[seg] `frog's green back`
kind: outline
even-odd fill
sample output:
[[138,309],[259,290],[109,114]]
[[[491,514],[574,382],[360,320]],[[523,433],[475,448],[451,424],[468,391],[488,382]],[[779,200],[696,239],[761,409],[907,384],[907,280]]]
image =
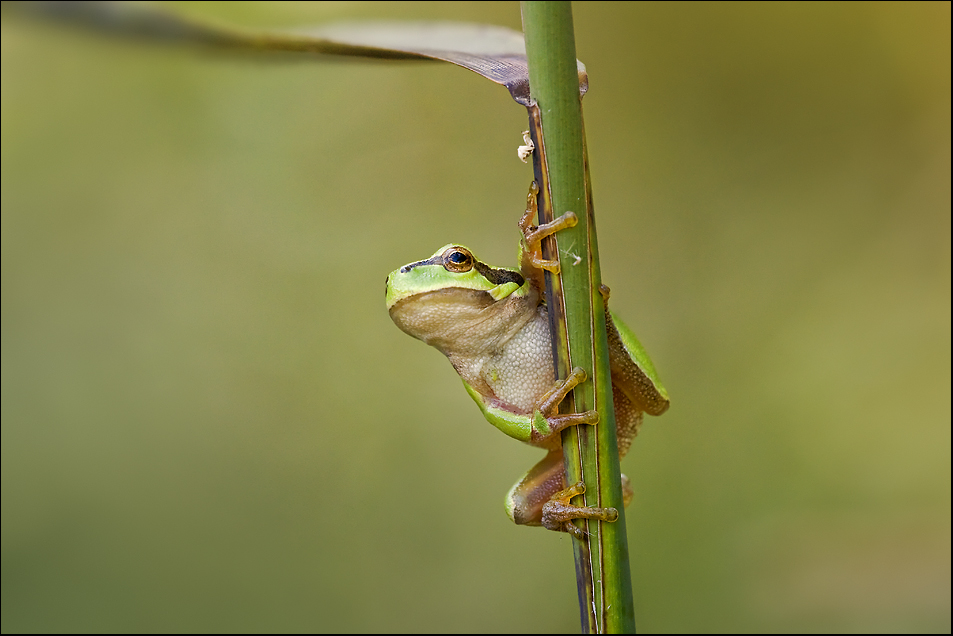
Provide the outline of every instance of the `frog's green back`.
[[[646,409],[651,414],[659,414],[667,409],[669,401],[668,395],[648,354],[635,335],[610,309],[609,313],[619,338],[629,357],[652,387],[657,394],[659,406],[658,412],[652,412],[656,409]],[[644,396],[648,387],[643,387],[641,392]],[[611,348],[612,333],[609,334]]]

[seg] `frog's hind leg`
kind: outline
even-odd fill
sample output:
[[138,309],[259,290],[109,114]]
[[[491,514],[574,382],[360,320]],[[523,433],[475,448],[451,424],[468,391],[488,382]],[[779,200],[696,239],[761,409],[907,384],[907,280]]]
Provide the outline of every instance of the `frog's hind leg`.
[[[617,386],[612,385],[618,449],[620,459],[626,454],[641,425],[643,418],[643,412],[635,406]],[[621,482],[624,506],[628,507],[633,497],[634,493],[631,483],[626,474],[621,474]]]
[[518,525],[542,526],[542,508],[555,494],[564,488],[564,473],[563,454],[561,448],[551,451],[516,483],[507,494],[505,504],[508,516]]
[[511,520],[520,525],[543,526],[551,530],[570,532],[579,538],[584,538],[585,532],[573,524],[571,520],[582,518],[614,522],[618,517],[618,511],[613,508],[600,508],[584,506],[576,506],[570,503],[571,498],[585,492],[585,486],[580,482],[568,488],[564,488],[564,473],[563,454],[561,449],[552,450],[524,476],[508,493],[506,499],[506,509]]

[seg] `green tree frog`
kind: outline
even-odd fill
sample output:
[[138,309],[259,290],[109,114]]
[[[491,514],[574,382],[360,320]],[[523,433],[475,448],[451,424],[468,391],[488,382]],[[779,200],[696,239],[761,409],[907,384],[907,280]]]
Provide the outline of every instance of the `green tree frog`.
[[[557,414],[560,401],[587,376],[578,367],[563,381],[556,382],[542,269],[558,270],[558,263],[541,259],[540,243],[542,238],[577,222],[571,212],[544,226],[532,226],[538,190],[534,181],[527,199],[527,210],[521,221],[520,270],[492,267],[478,260],[468,248],[455,244],[446,245],[424,260],[413,262],[390,273],[386,282],[386,302],[391,318],[401,330],[443,352],[462,379],[465,388],[489,422],[513,438],[547,450],[548,454],[512,487],[505,498],[506,512],[515,523],[571,532],[578,536],[583,532],[570,521],[576,517],[614,521],[618,515],[616,509],[571,506],[568,499],[585,491],[580,483],[566,489],[560,432],[568,426],[597,424],[597,413]],[[620,457],[626,453],[641,424],[643,414],[660,415],[669,407],[669,400],[650,359],[634,334],[606,308],[614,407]],[[633,493],[623,475],[626,505]]]

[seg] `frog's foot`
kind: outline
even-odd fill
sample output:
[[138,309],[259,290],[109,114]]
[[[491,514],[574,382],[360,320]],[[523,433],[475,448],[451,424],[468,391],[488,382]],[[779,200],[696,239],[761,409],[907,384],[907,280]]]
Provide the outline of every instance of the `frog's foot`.
[[[507,514],[516,524],[532,526],[544,526],[554,530],[571,532],[576,536],[584,536],[583,531],[572,524],[571,520],[575,518],[599,518],[608,517],[617,518],[617,510],[609,508],[589,508],[573,506],[568,502],[572,497],[583,492],[585,488],[579,484],[569,489],[563,489],[565,472],[562,449],[553,449],[513,486],[507,494],[505,503]],[[623,476],[623,497],[626,504],[631,500],[632,492],[627,479]],[[598,512],[595,517],[584,514],[593,510]]]
[[572,389],[586,380],[587,375],[583,369],[576,366],[566,379],[558,381],[554,386],[540,398],[536,405],[533,428],[530,442],[536,444],[544,444],[547,439],[559,433],[567,427],[583,424],[596,425],[599,420],[598,413],[594,411],[586,411],[581,413],[557,414],[559,405]]
[[578,482],[566,489],[556,493],[552,497],[542,508],[541,524],[549,530],[569,532],[579,539],[583,539],[587,536],[586,532],[571,522],[575,519],[593,519],[612,523],[618,519],[618,511],[614,508],[604,508],[584,506],[577,506],[570,503],[571,498],[584,493],[586,485],[582,482]]
[[578,218],[574,212],[569,211],[553,221],[536,226],[532,222],[538,210],[537,197],[539,190],[537,183],[533,180],[527,198],[527,208],[519,223],[520,228],[523,235],[525,258],[532,266],[555,273],[559,273],[559,262],[555,260],[546,260],[541,257],[541,240],[563,229],[574,227],[578,222]]

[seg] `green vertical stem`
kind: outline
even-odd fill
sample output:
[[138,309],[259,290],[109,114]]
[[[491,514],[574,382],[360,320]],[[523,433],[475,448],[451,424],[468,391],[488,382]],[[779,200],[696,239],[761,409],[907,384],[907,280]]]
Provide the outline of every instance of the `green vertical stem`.
[[536,147],[534,167],[540,187],[540,223],[573,210],[581,222],[544,242],[544,257],[560,259],[561,271],[557,276],[547,274],[547,298],[553,330],[556,374],[563,379],[574,366],[584,368],[589,379],[574,390],[570,407],[577,412],[596,409],[600,415],[599,425],[572,427],[562,434],[568,484],[584,481],[587,492],[572,502],[578,505],[614,507],[621,513],[613,524],[596,521],[576,522],[590,534],[586,540],[573,539],[582,628],[586,633],[631,633],[635,630],[624,513],[616,439],[603,298],[598,291],[601,282],[592,211],[571,10],[570,2],[521,2],[532,100],[530,121]]

